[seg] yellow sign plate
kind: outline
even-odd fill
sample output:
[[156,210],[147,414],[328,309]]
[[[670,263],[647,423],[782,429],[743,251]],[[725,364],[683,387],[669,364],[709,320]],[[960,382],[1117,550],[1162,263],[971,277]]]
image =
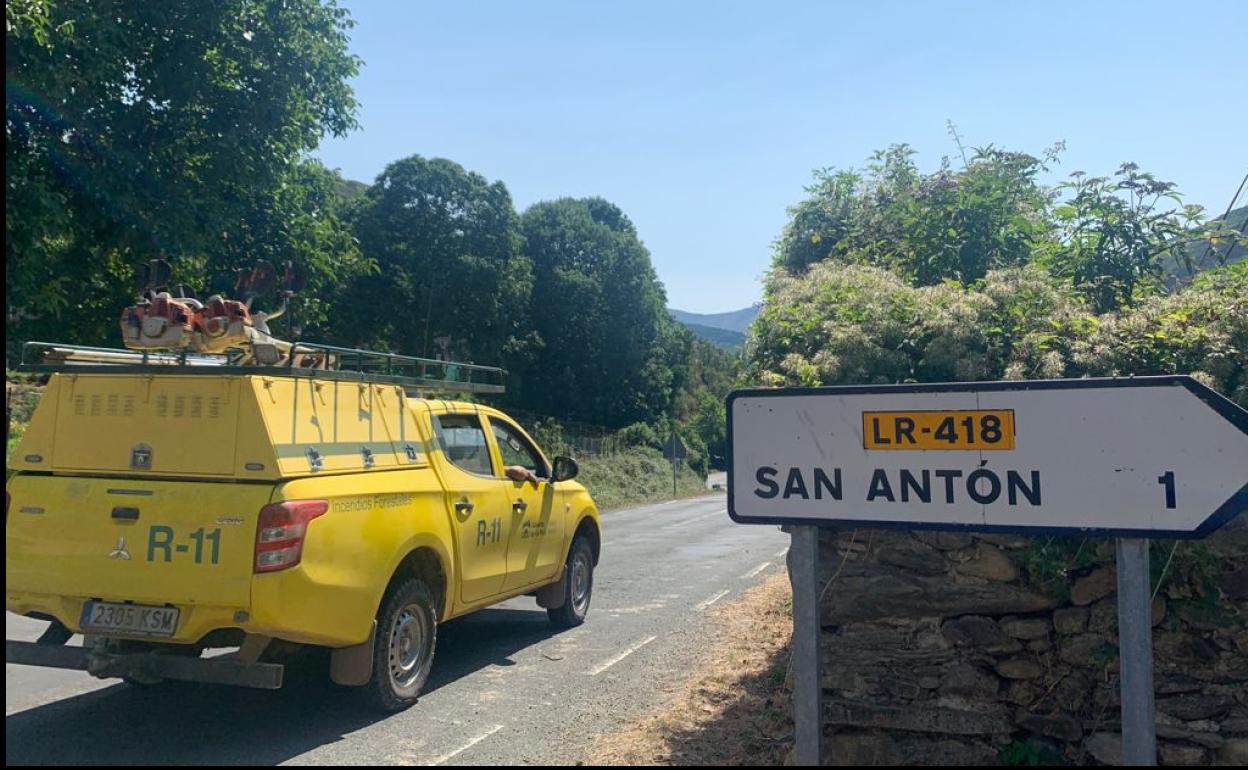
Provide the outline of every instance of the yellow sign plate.
[[1015,446],[1015,426],[1013,410],[959,410],[955,411],[909,411],[901,412],[865,411],[862,415],[864,448],[868,450],[1013,450]]

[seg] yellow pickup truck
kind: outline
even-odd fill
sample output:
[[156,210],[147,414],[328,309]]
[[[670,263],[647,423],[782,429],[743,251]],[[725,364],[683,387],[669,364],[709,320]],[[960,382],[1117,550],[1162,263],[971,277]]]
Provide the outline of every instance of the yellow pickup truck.
[[[80,669],[145,685],[169,679],[280,688],[287,654],[302,645],[329,648],[333,681],[358,688],[372,704],[388,711],[414,703],[431,670],[439,623],[519,595],[533,595],[557,625],[580,625],[588,611],[601,540],[599,514],[570,457],[548,458],[524,430],[500,411],[479,404],[429,398],[434,391],[500,392],[502,370],[301,344],[287,366],[234,366],[225,361],[34,344],[34,361],[23,368],[50,373],[47,388],[23,438],[12,454],[6,496],[6,606],[11,612],[52,622],[39,642],[6,641],[7,662]],[[84,634],[84,646],[67,645],[73,633]],[[203,655],[217,648],[239,648],[233,653]]]

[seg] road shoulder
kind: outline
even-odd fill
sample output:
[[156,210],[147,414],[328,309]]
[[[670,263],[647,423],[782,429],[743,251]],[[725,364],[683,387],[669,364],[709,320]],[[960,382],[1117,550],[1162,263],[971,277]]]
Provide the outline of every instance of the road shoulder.
[[792,627],[791,596],[787,573],[781,570],[747,591],[738,599],[712,610],[707,620],[709,646],[699,665],[682,681],[676,682],[661,707],[595,739],[587,749],[584,764],[635,765],[735,765],[782,764],[793,742],[785,684]]

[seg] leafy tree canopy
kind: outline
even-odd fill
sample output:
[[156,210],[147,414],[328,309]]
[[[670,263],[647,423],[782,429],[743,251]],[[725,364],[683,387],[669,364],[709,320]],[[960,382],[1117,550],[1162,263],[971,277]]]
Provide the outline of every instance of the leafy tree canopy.
[[790,209],[790,218],[775,246],[774,267],[795,275],[824,260],[889,268],[917,286],[953,281],[969,287],[992,270],[1034,263],[1065,279],[1100,313],[1127,307],[1157,291],[1163,284],[1165,263],[1191,260],[1188,244],[1201,239],[1244,239],[1221,223],[1203,221],[1203,208],[1184,204],[1175,187],[1126,162],[1111,177],[1091,177],[1077,171],[1063,184],[1046,188],[1037,178],[1059,161],[1060,142],[1039,157],[989,146],[966,152],[954,131],[964,161],[959,169],[946,158],[934,173],[920,173],[908,145],[894,145],[873,155],[866,171],[818,169],[807,198]]
[[647,420],[666,411],[672,398],[673,374],[670,360],[664,356],[665,344],[677,331],[665,312],[665,293],[631,222],[618,207],[600,198],[564,199],[534,204],[521,218],[527,252],[533,260],[534,278],[531,312],[533,327],[543,343],[517,380],[517,395],[533,408],[611,427]]
[[909,146],[902,144],[875,153],[865,173],[824,169],[815,172],[815,183],[806,189],[810,196],[790,210],[792,218],[776,246],[775,265],[796,272],[824,259],[889,267],[926,286],[949,278],[968,283],[983,277],[990,269],[1022,264],[1051,231],[1046,215],[1051,195],[1036,183],[1036,177],[1055,157],[1053,150],[1042,159],[989,146],[975,150],[961,169],[953,169],[947,158],[933,174],[920,174]]
[[1248,263],[1240,263],[1205,273],[1176,294],[1151,296],[1131,308],[1097,315],[1070,283],[1033,265],[995,270],[969,288],[950,283],[918,288],[885,268],[820,262],[802,276],[773,275],[768,298],[752,332],[751,377],[770,385],[794,385],[932,382],[1191,373],[1242,405],[1248,405]]
[[[198,288],[257,256],[293,258],[313,273],[312,286],[328,282],[328,272],[349,269],[359,261],[336,228],[317,180],[311,192],[293,191],[326,173],[300,159],[326,132],[341,136],[353,128],[356,103],[348,83],[359,67],[347,48],[348,15],[331,1],[178,0],[158,3],[131,3],[118,0],[24,1],[6,3],[6,293],[9,340],[37,335],[91,342],[113,341],[101,322],[127,300],[133,265],[157,257],[171,259],[176,278]],[[316,259],[305,259],[309,245],[323,250]]]
[[439,355],[500,366],[531,343],[526,327],[532,279],[530,260],[522,254],[519,221],[505,184],[491,181],[451,161],[413,156],[390,164],[356,203],[352,222],[361,248],[376,263],[377,271],[356,280],[345,290],[335,334],[351,344],[379,345],[395,352],[431,357]]

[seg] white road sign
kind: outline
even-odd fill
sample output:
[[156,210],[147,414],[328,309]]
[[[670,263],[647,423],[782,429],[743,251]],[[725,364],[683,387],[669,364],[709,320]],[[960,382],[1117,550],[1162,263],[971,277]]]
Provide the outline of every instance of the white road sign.
[[727,400],[730,447],[728,510],[739,523],[837,523],[953,529],[1078,531],[1125,536],[1201,537],[1248,508],[1248,412],[1188,376],[736,391]]

